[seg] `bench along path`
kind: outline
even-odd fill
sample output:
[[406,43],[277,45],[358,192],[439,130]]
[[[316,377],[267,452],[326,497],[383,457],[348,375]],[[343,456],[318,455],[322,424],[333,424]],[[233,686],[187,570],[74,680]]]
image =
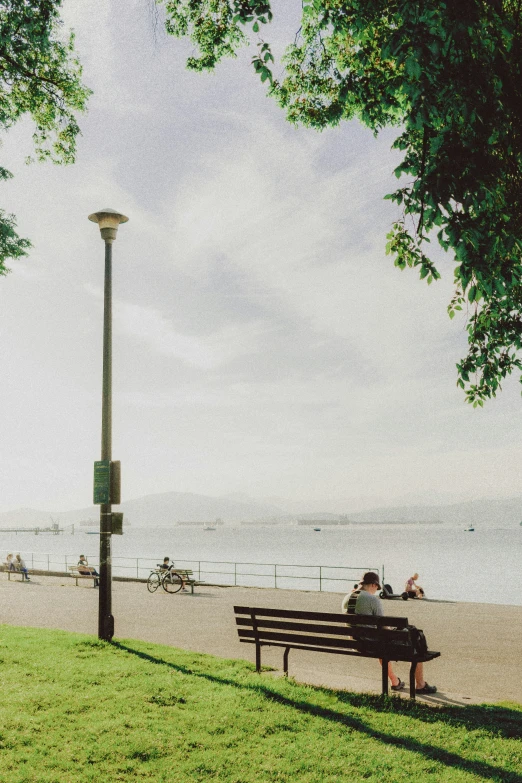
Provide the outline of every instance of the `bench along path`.
[[388,695],[388,662],[393,661],[405,661],[411,663],[409,676],[410,698],[415,699],[415,671],[418,663],[430,661],[440,656],[440,652],[430,651],[420,652],[416,647],[415,629],[408,625],[408,618],[340,614],[269,608],[234,606],[238,634],[241,642],[256,644],[256,671],[261,671],[261,647],[266,646],[284,647],[283,666],[285,675],[288,675],[288,657],[291,649],[305,650],[369,658],[382,659],[382,694]]
[[93,580],[93,586],[95,587],[98,580],[99,580],[99,576],[93,574],[89,574],[84,572],[80,570],[78,566],[69,566],[70,576],[76,579],[76,586],[78,586],[78,579],[89,579]]
[[189,569],[185,569],[173,568],[173,572],[179,574],[182,579],[185,586],[189,585],[192,595],[194,592],[194,587],[197,586],[204,585],[205,583],[201,581],[196,580],[194,576],[193,571]]
[[177,593],[188,584],[192,594],[194,594],[194,587],[205,584],[204,582],[196,580],[192,570],[172,567],[169,569],[163,569],[162,569],[159,563],[157,568],[152,570],[147,580],[147,588],[149,592],[153,593],[162,585],[165,591],[171,593]]
[[28,574],[33,572],[27,572],[27,575],[19,569],[4,569],[6,572],[8,576],[8,581],[10,581],[12,576],[21,576],[21,581],[28,581]]

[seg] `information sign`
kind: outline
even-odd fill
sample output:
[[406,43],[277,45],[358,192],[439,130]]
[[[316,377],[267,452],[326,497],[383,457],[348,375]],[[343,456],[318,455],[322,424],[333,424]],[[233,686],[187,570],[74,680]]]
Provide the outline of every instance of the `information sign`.
[[94,461],[94,481],[93,504],[110,504],[110,460]]

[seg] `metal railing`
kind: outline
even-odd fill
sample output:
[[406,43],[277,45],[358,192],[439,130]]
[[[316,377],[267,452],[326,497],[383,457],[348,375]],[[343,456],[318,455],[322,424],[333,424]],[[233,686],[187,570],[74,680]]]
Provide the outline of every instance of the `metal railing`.
[[[376,571],[384,584],[384,567],[368,567],[254,563],[249,562],[195,560],[175,560],[174,565],[180,568],[192,570],[197,581],[226,586],[267,587],[282,589],[298,589],[320,591],[342,592],[352,588],[365,571]],[[148,557],[131,558],[118,556],[112,558],[112,572],[114,576],[146,580],[151,570],[157,568],[158,558]],[[28,568],[46,572],[68,572],[69,566],[78,564],[78,555],[65,555],[35,552],[25,554],[24,558]],[[100,567],[96,558],[89,558],[89,564],[96,568]]]

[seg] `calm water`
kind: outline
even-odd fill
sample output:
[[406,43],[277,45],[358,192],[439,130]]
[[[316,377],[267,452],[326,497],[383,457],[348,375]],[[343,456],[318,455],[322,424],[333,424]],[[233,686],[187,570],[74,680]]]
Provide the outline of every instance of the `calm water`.
[[[522,528],[466,531],[437,525],[359,525],[342,528],[323,528],[319,533],[310,528],[278,527],[219,528],[211,531],[189,527],[147,530],[131,529],[122,536],[113,536],[113,569],[115,574],[146,576],[150,568],[167,554],[179,565],[201,570],[201,578],[208,582],[268,586],[274,586],[274,563],[278,564],[277,587],[300,589],[319,589],[319,566],[346,568],[341,572],[328,568],[322,568],[322,589],[347,592],[365,568],[384,568],[385,580],[398,592],[402,591],[406,578],[416,571],[420,574],[419,581],[429,598],[522,605]],[[64,567],[65,555],[69,564],[76,564],[79,554],[86,554],[92,564],[98,560],[99,536],[83,533],[55,535],[4,534],[0,532],[0,560],[4,560],[7,552],[20,552],[33,567],[46,567],[46,560],[56,567]],[[211,565],[209,561],[226,562],[230,565]],[[267,565],[238,565],[234,576],[234,563]]]

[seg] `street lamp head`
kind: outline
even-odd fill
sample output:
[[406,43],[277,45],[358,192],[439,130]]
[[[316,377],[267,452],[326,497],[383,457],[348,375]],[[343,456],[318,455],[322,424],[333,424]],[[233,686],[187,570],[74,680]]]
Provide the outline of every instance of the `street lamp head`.
[[119,224],[127,222],[129,218],[113,209],[109,208],[105,208],[88,216],[88,219],[93,222],[98,223],[102,239],[106,242],[111,243],[115,241]]

